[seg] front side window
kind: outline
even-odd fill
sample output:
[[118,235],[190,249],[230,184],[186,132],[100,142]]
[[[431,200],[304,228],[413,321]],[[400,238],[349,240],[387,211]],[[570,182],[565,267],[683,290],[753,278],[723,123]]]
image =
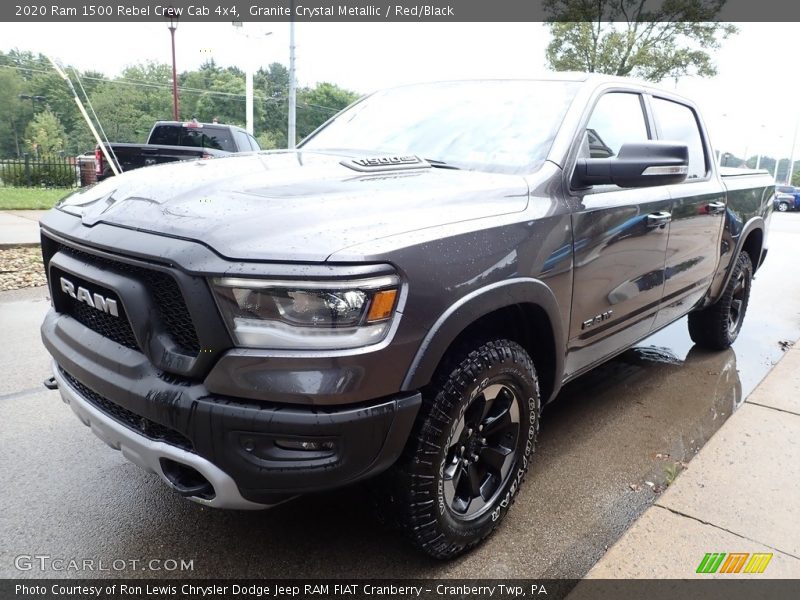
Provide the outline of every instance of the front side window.
[[648,131],[639,94],[633,93],[612,92],[604,95],[597,101],[587,126],[580,157],[587,158],[609,158],[617,156],[623,144],[629,143],[644,142],[649,139]]
[[704,147],[697,119],[693,110],[688,106],[660,98],[653,98],[652,107],[660,132],[660,138],[664,140],[686,144],[689,150],[689,167],[687,180],[704,178],[708,170]]

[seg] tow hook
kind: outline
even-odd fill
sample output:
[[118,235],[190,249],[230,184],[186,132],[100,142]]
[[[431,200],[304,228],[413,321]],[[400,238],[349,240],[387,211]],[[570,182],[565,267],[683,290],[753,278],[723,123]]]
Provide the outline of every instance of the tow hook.
[[58,389],[58,384],[54,376],[45,379],[43,382],[44,387],[48,389],[49,390],[54,390]]

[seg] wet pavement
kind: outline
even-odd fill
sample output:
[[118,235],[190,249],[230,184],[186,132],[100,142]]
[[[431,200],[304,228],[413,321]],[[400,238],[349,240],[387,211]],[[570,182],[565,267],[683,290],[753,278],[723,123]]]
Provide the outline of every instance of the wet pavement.
[[744,330],[731,351],[711,353],[692,347],[684,318],[619,357],[570,384],[543,414],[541,435],[532,470],[504,524],[483,546],[458,560],[443,564],[418,555],[397,535],[380,527],[371,515],[367,496],[362,487],[305,497],[266,512],[223,512],[200,507],[171,494],[154,475],[143,473],[94,437],[54,393],[36,387],[46,374],[47,358],[35,330],[47,307],[42,289],[0,294],[0,358],[5,370],[0,384],[0,501],[0,577],[81,576],[176,576],[176,572],[123,570],[91,573],[16,571],[14,556],[39,553],[62,558],[194,560],[193,577],[581,577],[655,499],[668,482],[736,409],[782,355],[780,342],[800,339],[800,280],[795,265],[800,245],[800,213],[775,215],[771,228],[769,260],[756,278]]

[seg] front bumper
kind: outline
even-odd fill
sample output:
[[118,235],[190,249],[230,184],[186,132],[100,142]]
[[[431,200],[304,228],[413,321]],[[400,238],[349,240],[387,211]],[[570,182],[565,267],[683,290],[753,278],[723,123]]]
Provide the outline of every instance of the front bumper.
[[69,384],[57,364],[53,360],[53,373],[63,400],[86,426],[90,427],[94,434],[111,447],[122,452],[127,459],[147,471],[158,474],[168,486],[177,489],[173,480],[165,473],[162,460],[165,459],[189,466],[201,474],[213,488],[215,494],[210,499],[197,496],[191,498],[199,503],[218,508],[241,509],[260,509],[268,506],[252,502],[242,497],[233,479],[213,464],[197,455],[167,443],[151,440],[123,425],[93,405]]
[[[405,445],[421,402],[419,393],[391,396],[353,406],[337,407],[303,407],[214,395],[201,383],[188,383],[157,370],[141,353],[117,344],[64,315],[51,311],[42,325],[42,339],[54,359],[54,373],[63,397],[79,417],[102,439],[144,469],[155,472],[177,491],[197,502],[220,508],[253,508],[275,504],[300,494],[336,488],[375,475],[393,464]],[[322,452],[296,448],[305,442],[323,442],[329,445]],[[193,486],[205,479],[211,487]],[[295,443],[287,448],[286,440]]]

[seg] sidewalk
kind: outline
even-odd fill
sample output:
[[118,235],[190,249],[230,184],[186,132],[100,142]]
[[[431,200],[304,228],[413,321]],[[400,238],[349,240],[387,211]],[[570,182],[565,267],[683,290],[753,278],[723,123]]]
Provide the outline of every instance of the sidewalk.
[[[800,344],[792,348],[690,463],[687,469],[600,560],[587,574],[586,579],[738,578],[800,578]],[[707,553],[760,553],[772,553],[773,557],[762,574],[722,573],[725,563],[720,564],[716,574],[695,572]]]
[[2,210],[0,213],[0,249],[5,248],[19,246],[35,246],[40,244],[39,228],[38,221],[48,211],[44,210]]

